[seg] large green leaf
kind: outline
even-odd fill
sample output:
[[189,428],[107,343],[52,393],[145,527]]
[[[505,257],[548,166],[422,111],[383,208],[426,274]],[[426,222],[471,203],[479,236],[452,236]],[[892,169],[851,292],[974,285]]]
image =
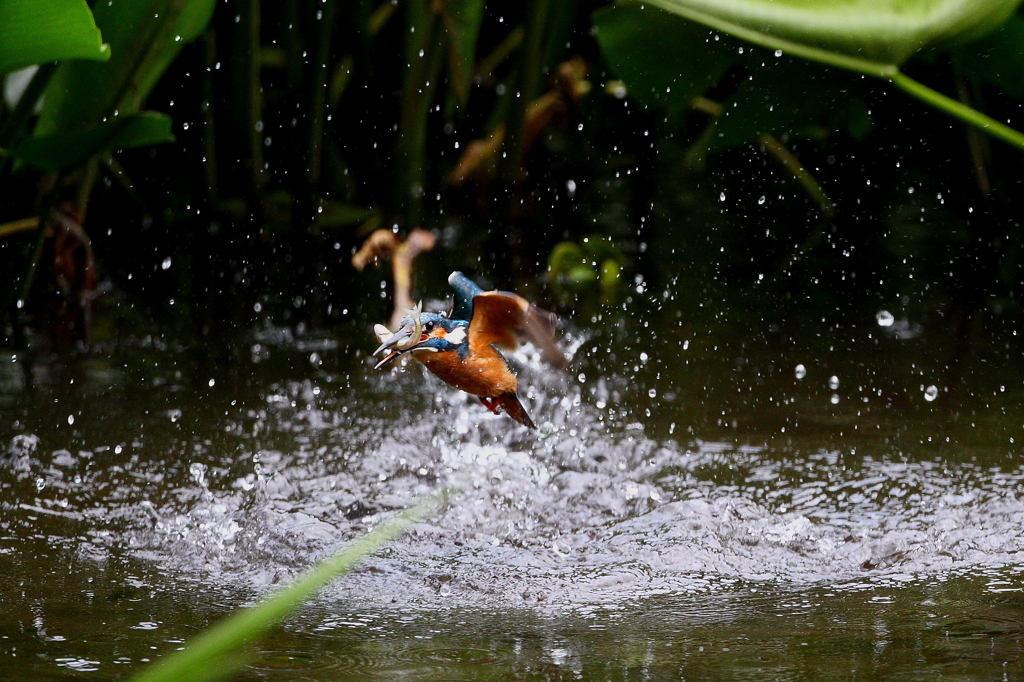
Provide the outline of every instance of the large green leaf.
[[0,0],[0,75],[28,66],[52,61],[72,59],[84,59],[104,61],[110,57],[110,48],[104,44],[85,0]]
[[[815,61],[883,79],[914,97],[1020,149],[1024,149],[1024,134],[1013,128],[908,77],[898,67],[911,55],[926,47],[976,39],[1006,22],[1022,0],[836,0],[827,3],[814,0],[646,0],[641,6],[652,5],[743,40],[774,50],[776,56],[787,55]],[[642,10],[650,12],[650,22],[658,22],[662,16],[651,10]],[[677,36],[675,46],[681,50],[687,49]]]
[[706,25],[767,46],[787,49],[782,43],[791,43],[790,48],[804,48],[839,54],[856,61],[896,66],[925,47],[976,38],[997,27],[1011,15],[1021,0],[808,0],[647,0],[651,4]]
[[171,129],[171,119],[164,114],[156,112],[144,112],[136,114],[123,115],[89,129],[57,132],[42,136],[27,138],[11,151],[11,155],[46,170],[55,171],[72,169],[97,153],[175,141]]
[[113,57],[105,64],[80,62],[64,63],[58,69],[46,92],[45,104],[35,131],[35,135],[46,135],[54,132],[89,128],[117,112],[123,115],[138,111],[152,88],[185,43],[195,38],[207,24],[212,14],[215,0],[104,0],[95,7],[96,22],[111,47]]
[[866,105],[856,94],[856,77],[809,62],[784,57],[777,62],[767,62],[760,66],[760,59],[746,60],[751,75],[724,102],[711,145],[711,149],[724,149],[755,142],[764,134],[780,137],[789,136],[817,139],[843,129],[857,138],[870,128],[870,118],[866,113]]
[[954,58],[957,65],[973,78],[992,84],[1019,100],[1024,100],[1024,18],[1015,14],[1001,28],[982,39],[954,51]]
[[615,74],[627,83],[630,94],[643,104],[673,111],[691,108],[695,98],[715,86],[730,67],[742,67],[745,77],[722,104],[722,113],[710,142],[710,149],[725,149],[758,141],[760,135],[815,137],[844,128],[859,137],[870,124],[863,102],[856,97],[856,77],[802,60],[776,56],[761,49],[746,47],[738,40],[655,8],[641,9],[638,5],[626,4],[595,11],[594,21],[600,46]]
[[719,80],[731,66],[740,59],[740,43],[726,36],[715,36],[705,27],[657,9],[644,9],[635,3],[604,8],[594,13],[593,19],[601,49],[616,75],[627,83],[630,93],[642,103],[677,110],[689,107],[695,97],[702,94]]

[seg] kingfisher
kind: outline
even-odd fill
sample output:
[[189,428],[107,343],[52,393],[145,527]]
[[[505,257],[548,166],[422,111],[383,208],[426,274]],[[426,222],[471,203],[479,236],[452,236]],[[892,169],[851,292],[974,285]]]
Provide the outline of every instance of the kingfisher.
[[535,306],[516,294],[502,291],[485,291],[461,272],[455,271],[447,279],[454,292],[454,302],[447,314],[424,312],[419,304],[401,321],[399,329],[393,333],[380,323],[373,328],[381,344],[373,354],[387,353],[374,369],[382,368],[401,355],[408,353],[443,381],[456,388],[476,396],[494,415],[500,410],[528,428],[537,428],[519,399],[517,378],[506,358],[498,349],[514,350],[520,341],[529,341],[539,350],[545,361],[561,369],[568,368],[568,361],[555,342],[555,315]]

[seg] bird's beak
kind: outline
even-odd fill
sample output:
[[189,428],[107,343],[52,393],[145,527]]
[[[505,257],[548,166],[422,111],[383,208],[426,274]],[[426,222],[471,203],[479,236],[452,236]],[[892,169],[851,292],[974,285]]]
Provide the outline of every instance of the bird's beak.
[[407,317],[402,319],[402,325],[396,332],[392,333],[382,325],[376,325],[374,329],[381,344],[372,355],[378,355],[385,351],[389,351],[381,361],[375,365],[374,370],[385,366],[402,354],[413,349],[417,344],[426,339],[418,318]]

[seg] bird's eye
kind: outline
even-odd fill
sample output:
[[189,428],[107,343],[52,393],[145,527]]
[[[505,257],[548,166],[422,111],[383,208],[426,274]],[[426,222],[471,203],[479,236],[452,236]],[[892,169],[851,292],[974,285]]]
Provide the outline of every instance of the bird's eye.
[[424,325],[424,329],[428,332],[432,331],[435,327],[435,323],[433,321],[429,322],[428,322]]

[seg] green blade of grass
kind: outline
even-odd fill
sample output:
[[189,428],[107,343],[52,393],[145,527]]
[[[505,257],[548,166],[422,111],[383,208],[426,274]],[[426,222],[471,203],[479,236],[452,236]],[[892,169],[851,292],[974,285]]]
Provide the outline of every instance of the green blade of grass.
[[392,517],[368,533],[352,542],[339,552],[315,565],[290,584],[256,606],[240,610],[199,635],[181,651],[176,652],[132,677],[130,682],[204,682],[226,676],[237,670],[246,661],[241,648],[264,633],[297,608],[333,578],[351,569],[361,560],[379,549],[416,523],[440,508],[446,503],[451,491],[444,489],[430,495],[415,505]]

